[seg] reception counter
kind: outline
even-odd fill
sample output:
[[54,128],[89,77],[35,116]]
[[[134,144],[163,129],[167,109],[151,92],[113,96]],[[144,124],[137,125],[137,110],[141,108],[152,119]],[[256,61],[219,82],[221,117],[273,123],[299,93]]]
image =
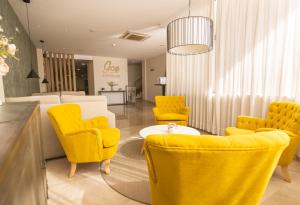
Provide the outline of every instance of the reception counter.
[[46,184],[45,165],[43,159],[40,132],[40,120],[39,105],[36,101],[29,103],[6,103],[0,106],[0,194],[0,205],[45,205],[47,202],[46,198],[47,194]]
[[126,91],[124,90],[109,91],[105,91],[106,90],[102,91],[98,91],[98,92],[99,95],[103,95],[107,97],[107,101],[108,105],[125,105],[127,101]]

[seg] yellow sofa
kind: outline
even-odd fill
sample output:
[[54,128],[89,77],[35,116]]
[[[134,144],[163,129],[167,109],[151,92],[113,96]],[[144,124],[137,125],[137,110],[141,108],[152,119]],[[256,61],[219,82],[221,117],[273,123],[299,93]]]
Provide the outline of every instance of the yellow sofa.
[[162,124],[175,123],[178,125],[182,125],[187,126],[188,124],[188,119],[190,110],[189,107],[185,107],[185,97],[183,96],[155,96],[155,101],[156,107],[153,108],[154,115],[156,124]]
[[64,150],[68,160],[71,164],[69,177],[71,177],[75,174],[77,163],[98,162],[105,160],[105,171],[108,175],[110,171],[109,167],[110,160],[116,153],[120,138],[120,131],[116,128],[109,128],[107,117],[97,117],[83,121],[81,114],[80,106],[76,104],[62,104],[48,109],[48,114],[61,144]]
[[296,152],[300,139],[299,133],[300,129],[300,104],[293,103],[287,102],[275,102],[270,105],[268,113],[266,119],[257,118],[245,116],[239,116],[237,119],[237,127],[230,127],[226,128],[225,133],[227,135],[250,134],[250,133],[266,131],[280,130],[284,132],[289,135],[290,139],[290,143],[283,153],[278,163],[281,167],[282,172],[282,176],[286,181],[291,182],[291,178],[288,172],[288,165],[292,162]]
[[149,174],[152,197],[152,205],[258,205],[270,179],[282,152],[288,146],[289,138],[285,133],[278,131],[272,132],[264,132],[242,136],[228,136],[224,137],[218,136],[165,135],[151,135],[146,138],[144,145]]

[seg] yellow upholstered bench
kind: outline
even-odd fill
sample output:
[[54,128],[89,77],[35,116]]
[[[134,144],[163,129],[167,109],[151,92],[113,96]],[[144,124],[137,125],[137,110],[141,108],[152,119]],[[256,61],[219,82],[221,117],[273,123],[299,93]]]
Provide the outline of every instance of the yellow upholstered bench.
[[245,116],[239,116],[237,119],[236,127],[229,127],[225,130],[226,135],[236,135],[249,134],[257,132],[262,132],[269,131],[280,130],[286,133],[290,138],[290,143],[283,153],[279,161],[278,165],[280,165],[282,169],[282,175],[285,180],[289,182],[291,181],[288,171],[288,165],[292,162],[296,152],[300,139],[299,133],[300,129],[300,105],[295,103],[285,102],[275,102],[270,105],[268,113],[266,119],[257,118]]

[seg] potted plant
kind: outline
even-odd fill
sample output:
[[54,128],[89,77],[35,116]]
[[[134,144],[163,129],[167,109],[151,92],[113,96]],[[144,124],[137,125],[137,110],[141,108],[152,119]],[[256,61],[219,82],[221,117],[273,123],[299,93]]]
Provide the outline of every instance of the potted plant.
[[111,89],[111,91],[113,91],[113,87],[118,85],[118,84],[112,81],[111,81],[107,83],[110,87]]
[[12,38],[8,38],[3,34],[3,30],[1,26],[0,27],[0,75],[2,76],[6,75],[9,71],[9,67],[6,63],[5,60],[10,57],[17,60],[17,58],[15,57],[16,49],[17,51],[15,44],[11,43]]
[[[12,38],[8,38],[4,35],[4,31],[0,25],[0,77],[5,76],[9,71],[9,66],[5,63],[6,59],[10,57],[17,60],[17,59],[15,56],[15,54],[17,50],[15,44],[11,43]],[[0,106],[2,103],[1,98],[0,100]],[[0,21],[2,19],[1,15],[0,17]]]

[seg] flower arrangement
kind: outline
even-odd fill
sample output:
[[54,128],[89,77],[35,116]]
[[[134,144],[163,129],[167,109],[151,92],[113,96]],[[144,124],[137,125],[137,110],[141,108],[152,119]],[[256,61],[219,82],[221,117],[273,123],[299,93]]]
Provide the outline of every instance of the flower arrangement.
[[113,91],[113,87],[119,85],[115,83],[116,82],[111,81],[107,83],[111,88],[111,91]]
[[12,38],[8,38],[3,34],[3,30],[1,26],[0,27],[0,76],[2,76],[6,75],[9,71],[9,67],[5,62],[6,59],[10,57],[16,60],[18,60],[15,55],[15,54],[17,50],[15,44],[11,43]]

